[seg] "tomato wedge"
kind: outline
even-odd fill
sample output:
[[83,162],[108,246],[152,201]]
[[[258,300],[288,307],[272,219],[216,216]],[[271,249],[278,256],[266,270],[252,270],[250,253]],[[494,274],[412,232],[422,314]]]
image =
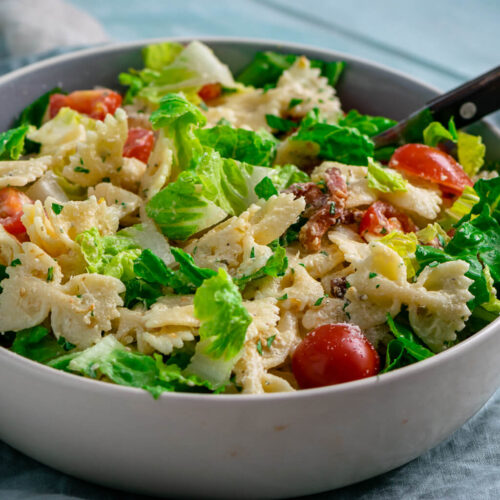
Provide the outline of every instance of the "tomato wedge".
[[21,236],[26,233],[26,229],[22,223],[21,218],[23,214],[22,207],[28,203],[33,203],[31,199],[21,191],[11,187],[6,187],[1,189],[0,190],[0,223],[4,228],[8,232],[19,237],[24,240]]
[[205,101],[209,101],[215,99],[221,95],[222,91],[222,87],[220,83],[211,83],[209,84],[205,84],[198,92],[199,97]]
[[345,323],[323,325],[308,333],[294,352],[292,360],[292,370],[299,386],[303,389],[337,384],[376,375],[380,369],[380,359],[374,347],[362,333],[358,326]]
[[360,222],[359,233],[362,237],[368,232],[378,236],[382,236],[394,231],[413,232],[418,229],[411,219],[406,215],[402,213],[389,203],[381,201],[375,201],[364,214]]
[[67,95],[59,94],[50,95],[49,112],[51,119],[56,115],[62,107],[68,107],[76,111],[87,115],[94,119],[103,120],[107,114],[114,114],[117,108],[121,105],[122,97],[117,93],[108,89],[98,89],[94,90],[82,90],[73,92]]
[[153,131],[138,127],[129,129],[128,136],[123,149],[123,156],[136,158],[145,163],[147,163],[148,160],[154,145],[154,136]]
[[396,150],[390,160],[389,165],[391,167],[422,178],[438,184],[445,191],[460,195],[466,186],[474,186],[472,181],[453,157],[442,151],[436,148],[420,144],[406,144]]

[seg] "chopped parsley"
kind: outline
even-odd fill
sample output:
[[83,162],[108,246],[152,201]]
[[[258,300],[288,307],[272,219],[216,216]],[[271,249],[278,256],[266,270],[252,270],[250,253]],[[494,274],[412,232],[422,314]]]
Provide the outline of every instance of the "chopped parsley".
[[285,294],[278,298],[277,300],[281,301],[284,300],[288,299],[288,296],[286,292]]
[[253,258],[251,259],[255,258],[255,249],[253,246],[250,253],[250,258]]
[[87,174],[90,173],[90,170],[86,168],[80,166],[76,166],[74,169],[75,172],[83,173]]
[[336,211],[336,207],[335,202],[330,202],[329,211],[330,215],[334,215]]
[[47,273],[47,282],[51,282],[53,279],[54,269],[53,267],[49,267]]
[[10,265],[12,267],[16,267],[16,266],[21,264],[21,260],[18,258],[17,258],[13,260]]
[[58,215],[62,212],[63,208],[64,208],[63,205],[61,205],[57,203],[52,203],[52,209],[55,214]]
[[302,103],[303,101],[303,99],[297,98],[292,98],[289,103],[288,109],[290,109]]
[[262,344],[260,339],[259,339],[256,345],[256,348],[259,354],[262,356],[263,353],[262,348]]
[[273,335],[267,338],[267,342],[266,343],[268,348],[270,348],[274,341],[276,337],[276,335]]
[[314,304],[314,306],[320,306],[324,299],[325,298],[328,296],[326,294],[322,296],[323,297],[318,298]]
[[377,275],[378,277],[378,274],[374,272],[370,272],[368,277],[370,278],[368,279],[372,279],[375,278]]

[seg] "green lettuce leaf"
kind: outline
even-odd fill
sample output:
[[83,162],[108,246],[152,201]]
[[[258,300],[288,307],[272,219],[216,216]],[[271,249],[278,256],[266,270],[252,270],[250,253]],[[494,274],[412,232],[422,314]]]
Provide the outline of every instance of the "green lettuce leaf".
[[457,154],[459,163],[463,168],[467,175],[471,177],[477,174],[483,165],[486,150],[485,146],[482,142],[481,136],[476,136],[459,131],[458,133],[457,148]]
[[66,354],[66,351],[73,348],[72,344],[66,346],[63,341],[60,343],[50,334],[48,329],[42,326],[36,326],[31,328],[25,329],[17,332],[15,339],[11,347],[11,351],[38,362],[45,363],[59,356]]
[[[245,85],[249,85],[258,88],[262,88],[266,86],[274,86],[283,72],[287,69],[292,66],[299,56],[291,54],[284,54],[268,51],[266,52],[257,52],[253,61],[238,75],[237,80]],[[310,60],[312,67],[320,68],[322,76],[325,76],[332,87],[336,85],[345,67],[345,62],[340,61],[334,62],[326,62],[315,60]]]
[[385,193],[399,191],[407,191],[407,186],[408,182],[404,179],[400,173],[393,169],[386,167],[384,167],[379,163],[370,158],[368,160],[368,185],[369,187]]
[[184,48],[182,45],[176,42],[163,42],[161,43],[149,45],[143,48],[142,55],[145,67],[154,70],[160,70],[164,67],[172,63]]
[[9,130],[0,134],[0,160],[17,160],[23,152],[25,143],[26,136],[29,130],[29,126],[23,125]]
[[166,365],[161,356],[157,354],[153,357],[145,354],[130,351],[126,348],[112,335],[107,335],[95,345],[83,351],[71,360],[68,367],[72,371],[93,378],[107,377],[116,384],[145,389],[156,398],[163,392],[181,391],[186,392],[210,392],[212,388],[211,384],[207,381],[202,380],[195,376],[185,376],[177,365]]
[[435,147],[441,142],[448,140],[455,142],[457,141],[457,131],[452,117],[449,122],[447,130],[440,122],[432,122],[424,129],[423,134],[424,143],[429,146]]
[[223,158],[229,158],[254,165],[271,166],[275,156],[278,142],[271,134],[264,130],[256,132],[239,128],[234,128],[229,125],[216,125],[215,127],[196,130],[196,134],[202,145],[215,149]]
[[408,279],[414,276],[418,269],[418,265],[415,259],[415,254],[418,242],[417,237],[414,232],[405,233],[398,231],[392,231],[392,232],[384,236],[377,241],[387,246],[396,252],[403,260],[406,266],[407,274]]
[[466,186],[459,198],[456,199],[451,207],[445,210],[445,215],[440,223],[446,230],[450,229],[455,224],[465,216],[469,214],[472,209],[472,207],[478,203],[480,199],[473,187]]
[[288,132],[292,130],[298,126],[296,122],[292,121],[293,120],[284,119],[278,116],[270,114],[266,114],[266,122],[269,126],[272,129],[279,132]]
[[309,182],[311,180],[308,174],[297,167],[293,165],[289,164],[288,165],[278,166],[274,167],[272,171],[268,174],[274,185],[278,191],[284,190],[293,184]]
[[278,194],[278,191],[270,177],[265,177],[254,187],[255,194],[260,198],[267,200],[272,196]]
[[136,304],[141,303],[149,309],[160,297],[164,295],[162,287],[159,283],[149,283],[144,279],[136,277],[125,282],[126,291],[124,301],[125,307],[130,308]]
[[175,182],[169,184],[152,198],[146,206],[147,215],[156,222],[164,235],[175,240],[184,240],[195,234],[216,224],[226,218],[228,213],[206,197],[201,192],[200,180],[193,172],[187,171],[181,173]]
[[140,254],[141,250],[133,240],[125,236],[113,235],[115,236],[101,236],[97,228],[94,227],[78,235],[76,241],[80,246],[81,251],[87,264],[87,271],[93,273],[97,273],[111,276],[126,281],[135,277],[134,268],[134,262]]
[[380,373],[384,373],[429,358],[435,354],[422,345],[414,334],[407,328],[403,325],[395,321],[389,313],[387,315],[387,322],[391,331],[396,338],[391,340],[387,346],[385,367]]
[[344,118],[339,119],[338,125],[357,129],[360,133],[372,137],[388,129],[397,124],[397,121],[388,118],[377,116],[363,115],[355,110],[350,110]]
[[177,263],[179,264],[179,273],[183,274],[189,282],[193,284],[197,288],[202,285],[205,279],[209,279],[217,274],[217,272],[208,268],[201,268],[194,263],[193,257],[181,249],[179,248],[172,248],[171,250]]
[[344,127],[337,125],[329,124],[318,121],[318,112],[310,112],[303,120],[296,134],[289,138],[293,141],[301,141],[307,143],[313,143],[316,147],[316,155],[324,160],[337,161],[341,163],[353,165],[367,165],[368,159],[374,155],[374,148],[373,143],[367,136],[360,133],[356,128]]
[[194,299],[194,313],[201,323],[199,331],[200,339],[208,342],[205,348],[205,353],[215,359],[222,358],[226,361],[234,359],[239,353],[243,346],[247,329],[253,319],[243,305],[241,295],[237,287],[224,269],[220,268],[217,275],[205,280],[197,290]]
[[151,114],[150,120],[155,130],[162,128],[165,130],[165,136],[173,140],[175,148],[174,154],[175,158],[174,165],[178,171],[188,169],[196,166],[203,153],[203,147],[200,142],[195,133],[195,127],[205,125],[206,118],[198,107],[189,102],[182,96],[178,94],[168,94],[159,102],[159,108]]

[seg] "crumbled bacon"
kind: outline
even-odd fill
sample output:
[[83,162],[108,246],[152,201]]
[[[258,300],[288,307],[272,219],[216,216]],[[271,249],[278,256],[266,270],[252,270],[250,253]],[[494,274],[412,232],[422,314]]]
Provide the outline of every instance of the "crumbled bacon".
[[326,231],[332,226],[340,222],[344,216],[345,206],[345,202],[347,198],[347,187],[344,179],[337,168],[334,167],[327,170],[324,175],[326,187],[329,193],[324,193],[316,184],[312,183],[295,184],[289,187],[287,192],[292,192],[296,198],[303,196],[306,202],[306,209],[303,215],[309,219],[301,229],[299,236],[300,243],[309,251],[314,252],[319,251],[321,244],[321,240]]
[[341,277],[337,278],[332,278],[330,288],[331,296],[335,298],[344,298],[345,294],[347,290],[347,282],[345,277]]

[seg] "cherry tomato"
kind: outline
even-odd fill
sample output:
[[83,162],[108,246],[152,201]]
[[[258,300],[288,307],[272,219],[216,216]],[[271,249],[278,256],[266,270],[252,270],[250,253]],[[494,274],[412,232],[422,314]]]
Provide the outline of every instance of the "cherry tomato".
[[337,384],[372,376],[378,373],[380,369],[380,359],[374,347],[362,333],[358,326],[345,323],[340,324],[329,324],[323,325],[308,333],[296,349],[292,359],[292,370],[300,388],[304,389]]
[[433,182],[439,184],[443,190],[460,195],[465,187],[474,185],[472,181],[453,157],[438,149],[421,144],[407,144],[397,149],[394,153],[389,163],[390,167],[397,169]]
[[92,118],[100,120],[104,120],[107,113],[114,114],[117,108],[121,105],[122,97],[117,93],[108,89],[98,89],[94,90],[82,90],[73,92],[67,95],[57,94],[50,95],[49,114],[52,119],[62,107],[68,107],[78,112],[86,114]]
[[129,129],[128,136],[123,151],[123,156],[136,158],[147,164],[147,162],[154,145],[154,136],[153,131],[138,127]]
[[406,232],[415,232],[417,228],[411,219],[406,215],[400,212],[389,203],[381,201],[375,201],[364,214],[360,222],[359,231],[360,235],[364,236],[367,231],[375,235],[382,236],[396,230]]
[[205,84],[198,92],[199,97],[205,101],[209,101],[215,99],[221,95],[222,91],[222,87],[220,83],[213,83],[209,84]]
[[0,190],[0,223],[7,232],[20,237],[27,231],[21,221],[21,217],[23,214],[22,208],[24,204],[32,203],[32,200],[26,195],[17,189],[10,187],[6,187]]

